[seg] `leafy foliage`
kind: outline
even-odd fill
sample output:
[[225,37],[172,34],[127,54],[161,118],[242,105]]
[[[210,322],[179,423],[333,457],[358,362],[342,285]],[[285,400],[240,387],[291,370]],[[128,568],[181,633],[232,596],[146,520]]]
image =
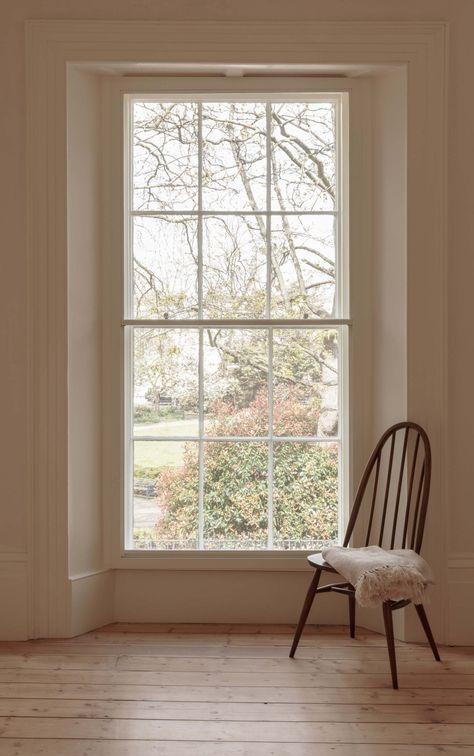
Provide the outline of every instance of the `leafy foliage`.
[[[210,442],[206,444],[206,468],[204,522],[204,536],[207,548],[265,548],[267,544],[268,517],[267,488],[268,451],[266,443],[250,442]],[[331,443],[289,442],[275,442],[273,512],[274,545],[280,548],[291,547],[290,542],[324,542],[333,540],[337,537],[338,481],[337,446]],[[183,540],[196,537],[198,509],[198,459],[196,444],[187,444],[182,466],[161,471],[157,483],[157,497],[161,514],[157,527],[157,538]],[[258,435],[267,422],[267,400],[262,391],[247,407],[239,408],[221,401],[213,405],[212,435]],[[274,418],[285,423],[289,433],[297,436],[311,433],[314,421],[307,407],[299,402],[299,391],[295,388],[274,401]]]

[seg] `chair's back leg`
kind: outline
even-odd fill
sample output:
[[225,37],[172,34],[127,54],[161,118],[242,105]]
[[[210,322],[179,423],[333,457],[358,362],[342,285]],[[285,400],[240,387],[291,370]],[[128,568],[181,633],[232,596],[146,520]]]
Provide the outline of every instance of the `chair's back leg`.
[[392,609],[389,601],[385,601],[383,604],[383,612],[385,629],[389,656],[392,679],[393,688],[398,690],[397,666],[396,661],[395,642],[393,628],[393,624]]
[[430,627],[426,613],[422,604],[417,604],[415,607],[426,636],[432,650],[434,657],[437,661],[441,661],[435,640]]
[[355,639],[355,619],[356,611],[355,594],[348,594],[349,607],[349,611],[350,633],[350,637]]
[[289,656],[293,658],[299,643],[300,638],[303,630],[317,590],[322,570],[316,569],[307,593],[295,633]]

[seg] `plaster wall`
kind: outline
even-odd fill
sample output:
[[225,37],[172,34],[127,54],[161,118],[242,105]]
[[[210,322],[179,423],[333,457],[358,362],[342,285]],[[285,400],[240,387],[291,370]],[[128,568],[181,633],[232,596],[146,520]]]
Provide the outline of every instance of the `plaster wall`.
[[[449,206],[448,247],[449,253],[444,292],[448,302],[448,363],[446,367],[448,414],[445,456],[447,479],[443,513],[432,533],[429,548],[433,553],[447,535],[448,603],[443,609],[448,615],[447,640],[464,643],[474,640],[474,610],[464,605],[466,592],[474,587],[474,508],[472,504],[471,452],[474,423],[474,401],[471,395],[474,375],[474,342],[471,337],[472,303],[474,216],[471,206],[471,178],[474,172],[472,137],[474,129],[474,101],[469,97],[474,59],[472,36],[474,25],[474,5],[468,0],[403,0],[399,4],[386,0],[338,0],[330,4],[317,0],[296,0],[290,5],[282,0],[261,0],[254,2],[167,0],[153,4],[145,0],[54,0],[4,0],[0,8],[0,84],[3,106],[0,133],[3,180],[0,184],[0,209],[3,234],[2,275],[0,279],[2,370],[0,374],[0,392],[2,427],[0,442],[0,595],[5,597],[8,619],[2,619],[0,637],[28,637],[28,581],[24,565],[31,546],[27,508],[27,475],[28,459],[26,380],[30,364],[26,334],[28,311],[26,299],[26,248],[25,199],[26,195],[24,21],[31,18],[194,20],[444,20],[450,23],[448,180],[446,188]],[[96,563],[95,549],[87,555],[78,552],[74,558],[78,568]],[[242,604],[244,622],[245,592],[236,592],[235,601]],[[424,291],[419,291],[419,306],[423,311]],[[222,574],[222,591],[228,578]],[[427,338],[437,338],[427,330]],[[424,378],[429,389],[430,376]],[[285,601],[281,592],[276,599]]]

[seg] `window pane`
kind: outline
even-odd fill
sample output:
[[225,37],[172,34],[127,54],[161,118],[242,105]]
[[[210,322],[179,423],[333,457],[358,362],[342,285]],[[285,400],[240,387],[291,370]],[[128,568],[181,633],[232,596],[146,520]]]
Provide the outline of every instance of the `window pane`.
[[337,329],[275,329],[273,333],[273,370],[274,378],[273,427],[275,435],[333,437],[338,435],[338,358],[339,350]]
[[271,111],[272,133],[272,209],[313,211],[330,210],[336,208],[336,154],[335,106],[330,103],[274,103]]
[[188,210],[196,208],[198,193],[198,109],[196,103],[176,103],[134,102],[133,107],[133,147],[132,162],[133,210]]
[[338,536],[338,446],[332,443],[284,442],[275,442],[274,447],[273,521],[274,549],[319,549],[334,543]]
[[[184,102],[154,103],[152,95],[132,96],[130,127],[131,164],[127,173],[131,246],[125,280],[128,287],[126,318],[161,321],[159,328],[126,326],[127,377],[126,382],[134,429],[127,428],[126,457],[133,457],[128,475],[134,481],[126,540],[143,549],[249,550],[254,549],[317,549],[337,540],[340,460],[339,353],[341,327],[313,328],[310,319],[338,318],[336,290],[339,232],[337,136],[338,106],[333,102]],[[218,321],[241,319],[236,329]],[[196,324],[198,318],[212,321],[212,328]],[[172,328],[175,319],[186,321],[186,327]],[[301,320],[297,329],[288,319]],[[273,404],[269,409],[269,379]]]
[[197,219],[184,216],[167,216],[155,217],[145,216],[133,218],[133,268],[134,290],[134,310],[136,319],[196,318],[198,313]]
[[334,317],[336,269],[335,234],[336,217],[330,216],[273,216],[272,221],[272,275],[271,308],[273,317],[294,318],[321,318]]
[[203,218],[203,309],[205,318],[258,318],[264,316],[266,299],[266,225],[263,216],[217,216]]
[[133,516],[133,547],[137,549],[196,549],[198,545],[198,491],[199,483],[198,442],[136,441],[134,445]]
[[204,103],[202,107],[203,120],[202,124],[203,144],[203,210],[266,210],[266,116],[264,103],[234,103]]
[[204,548],[210,550],[217,549],[238,550],[267,548],[268,514],[267,494],[268,449],[266,444],[245,442],[236,443],[218,442],[208,442],[205,449],[204,533]]
[[156,329],[134,328],[134,434],[159,437],[168,436],[196,436],[198,432],[198,368],[199,338],[197,330],[173,329]]
[[268,331],[261,329],[207,329],[204,335],[204,398],[205,434],[213,436],[257,436],[268,435]]

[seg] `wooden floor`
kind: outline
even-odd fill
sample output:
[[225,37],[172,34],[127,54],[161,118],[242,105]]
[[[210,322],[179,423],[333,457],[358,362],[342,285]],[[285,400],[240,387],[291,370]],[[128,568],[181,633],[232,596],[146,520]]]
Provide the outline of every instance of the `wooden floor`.
[[400,691],[392,691],[384,637],[361,630],[352,642],[345,628],[311,628],[304,636],[295,660],[288,659],[292,627],[114,625],[72,640],[0,644],[0,756],[399,756],[427,756],[441,753],[457,756],[474,754],[474,648],[441,648],[442,663],[436,663],[425,646],[398,644]]

